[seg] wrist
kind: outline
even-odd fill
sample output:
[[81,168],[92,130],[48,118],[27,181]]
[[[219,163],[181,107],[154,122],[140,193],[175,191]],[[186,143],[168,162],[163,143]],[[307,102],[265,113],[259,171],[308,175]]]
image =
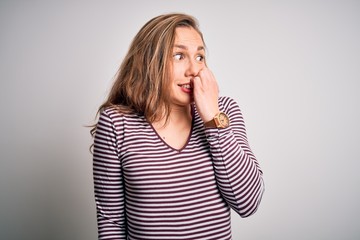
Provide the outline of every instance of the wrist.
[[217,112],[219,113],[215,114],[213,118],[208,121],[204,122],[205,129],[206,128],[226,128],[230,125],[230,121],[229,118],[226,113],[222,112]]

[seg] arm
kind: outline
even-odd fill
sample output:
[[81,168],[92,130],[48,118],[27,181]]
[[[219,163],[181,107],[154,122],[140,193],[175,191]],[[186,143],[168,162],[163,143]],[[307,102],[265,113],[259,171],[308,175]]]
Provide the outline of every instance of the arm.
[[241,112],[237,104],[231,99],[227,98],[223,98],[223,102],[219,102],[220,109],[226,113],[230,119],[230,126],[225,129],[206,129],[207,138],[210,145],[210,150],[212,155],[217,182],[220,190],[224,198],[227,202],[240,216],[245,217],[252,215],[257,209],[261,199],[264,189],[264,185],[262,176],[262,172],[256,159],[249,146],[246,135],[245,127]]
[[95,197],[97,212],[98,234],[99,239],[126,239],[126,235],[124,203],[124,193],[121,166],[118,153],[118,145],[116,128],[116,124],[104,110],[100,116],[97,126],[94,142],[93,165],[94,184],[95,192]]
[[217,82],[212,72],[206,66],[192,79],[194,100],[200,116],[205,123],[212,119],[220,110],[226,112],[230,119],[230,126],[225,129],[206,129],[206,134],[213,160],[216,179],[221,193],[224,198],[227,202],[240,216],[245,217],[249,216],[256,211],[260,202],[264,189],[264,185],[262,177],[262,172],[257,161],[248,144],[244,123],[239,107],[234,101],[228,98],[218,98],[218,87]]

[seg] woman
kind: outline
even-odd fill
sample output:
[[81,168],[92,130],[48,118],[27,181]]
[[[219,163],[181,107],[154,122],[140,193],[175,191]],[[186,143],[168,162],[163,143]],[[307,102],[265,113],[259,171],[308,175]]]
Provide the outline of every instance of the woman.
[[156,17],[146,23],[135,37],[117,75],[107,100],[99,109],[100,117],[94,131],[94,177],[99,239],[231,239],[230,207],[244,218],[253,214],[259,205],[264,188],[262,174],[257,161],[248,144],[243,119],[239,108],[235,101],[227,97],[219,97],[217,81],[205,63],[205,46],[202,35],[194,18],[184,14],[169,14]]

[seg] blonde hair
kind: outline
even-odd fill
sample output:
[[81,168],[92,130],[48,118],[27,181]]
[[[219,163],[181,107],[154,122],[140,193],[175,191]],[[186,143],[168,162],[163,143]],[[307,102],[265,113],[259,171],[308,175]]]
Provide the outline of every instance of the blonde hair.
[[[147,120],[151,122],[158,120],[165,117],[167,120],[171,110],[169,101],[170,91],[171,68],[170,61],[172,54],[176,28],[181,27],[190,27],[196,30],[203,40],[203,35],[199,29],[197,20],[193,17],[189,15],[178,13],[172,13],[158,16],[147,22],[140,30],[134,38],[126,55],[115,77],[115,81],[111,89],[107,99],[100,107],[98,113],[110,106],[117,108],[121,112],[127,113],[132,112],[144,115]],[[91,131],[93,135],[96,129],[96,125]]]

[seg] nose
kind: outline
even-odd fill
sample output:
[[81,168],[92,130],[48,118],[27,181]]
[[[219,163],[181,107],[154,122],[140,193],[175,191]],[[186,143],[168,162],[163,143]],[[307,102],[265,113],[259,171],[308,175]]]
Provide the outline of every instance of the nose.
[[187,64],[187,68],[185,74],[188,77],[193,77],[197,76],[199,72],[202,68],[202,65],[194,60],[189,59],[188,63]]

